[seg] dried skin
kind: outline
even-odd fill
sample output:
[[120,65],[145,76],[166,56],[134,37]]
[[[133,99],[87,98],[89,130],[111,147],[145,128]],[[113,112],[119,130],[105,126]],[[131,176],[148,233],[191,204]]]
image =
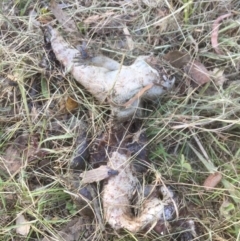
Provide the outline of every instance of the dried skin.
[[[160,68],[156,69],[150,66],[148,62],[149,56],[139,56],[131,66],[124,66],[115,61],[104,56],[99,56],[79,59],[80,65],[74,65],[74,61],[79,54],[78,50],[71,47],[60,35],[57,30],[50,28],[51,40],[52,48],[58,60],[64,65],[66,69],[72,73],[73,77],[87,89],[99,102],[103,102],[107,101],[111,108],[112,114],[118,121],[129,120],[137,111],[141,104],[142,100],[155,100],[173,86],[175,79],[169,79],[165,73]],[[102,204],[104,217],[104,221],[110,225],[115,230],[126,229],[133,233],[137,233],[147,227],[153,227],[160,220],[165,220],[165,211],[169,212],[173,211],[168,206],[174,207],[172,197],[173,195],[171,191],[164,187],[161,191],[163,198],[162,200],[155,196],[151,196],[143,200],[141,208],[139,209],[138,216],[134,216],[132,212],[132,202],[134,193],[140,183],[134,173],[133,166],[130,162],[128,155],[113,151],[108,153],[109,159],[107,166],[112,170],[116,171],[117,175],[111,175],[104,185],[102,193]],[[108,172],[104,169],[103,176],[107,176]]]
[[142,230],[149,225],[154,225],[160,219],[164,219],[164,208],[166,204],[171,202],[172,194],[169,190],[161,190],[164,197],[162,200],[154,196],[145,200],[139,213],[139,216],[135,217],[131,212],[131,202],[133,198],[133,194],[139,184],[137,177],[133,173],[132,166],[127,156],[117,152],[113,152],[109,161],[108,166],[113,169],[118,170],[119,174],[115,176],[109,178],[109,179],[103,190],[102,198],[104,214],[105,221],[109,223],[113,229],[117,230],[122,228],[130,231],[134,233],[138,232]]
[[[175,79],[168,79],[166,75],[160,73],[149,65],[146,61],[149,57],[143,56],[138,57],[134,63],[130,66],[124,66],[113,60],[104,56],[100,56],[92,57],[86,60],[84,58],[82,64],[78,65],[73,64],[74,60],[79,53],[77,49],[72,48],[61,36],[56,29],[49,28],[51,36],[51,45],[57,59],[65,66],[67,70],[70,70],[75,79],[85,87],[98,101],[103,102],[107,100],[111,106],[112,114],[118,120],[128,119],[133,116],[141,105],[141,99],[145,99],[154,100],[173,86]],[[154,86],[139,96],[139,99],[133,99],[133,100],[128,107],[123,105],[136,96],[143,88],[154,84]]]

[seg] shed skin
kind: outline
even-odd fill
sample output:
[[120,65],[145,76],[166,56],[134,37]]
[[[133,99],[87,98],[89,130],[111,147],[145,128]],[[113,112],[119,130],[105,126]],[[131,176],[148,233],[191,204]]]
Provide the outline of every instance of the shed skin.
[[[139,56],[131,66],[124,66],[109,58],[102,56],[91,57],[82,59],[82,63],[79,65],[74,64],[74,60],[80,51],[70,46],[62,37],[56,29],[49,27],[49,31],[51,35],[51,45],[57,59],[65,66],[66,70],[71,72],[74,78],[83,86],[101,103],[106,102],[110,105],[112,117],[117,121],[122,121],[131,119],[134,115],[138,113],[142,106],[142,100],[156,100],[174,85],[175,79],[168,79],[166,75],[151,67],[147,62],[148,56]],[[118,171],[118,175],[110,176],[107,182],[104,186],[102,196],[104,219],[108,223],[116,230],[124,228],[134,233],[141,231],[147,226],[156,224],[159,219],[163,218],[164,214],[164,207],[167,203],[172,202],[171,196],[167,190],[167,194],[162,201],[157,197],[150,198],[143,202],[142,209],[136,217],[131,214],[131,203],[134,191],[140,183],[134,174],[133,167],[127,155],[116,152],[111,152],[107,166],[111,169]],[[134,98],[143,88],[147,88],[138,98]],[[152,86],[149,90],[146,86]],[[130,102],[130,105],[123,105]]]
[[165,218],[165,206],[169,204],[173,206],[173,193],[166,187],[161,187],[161,192],[163,196],[162,200],[155,196],[150,197],[143,201],[142,207],[140,211],[138,216],[133,216],[131,210],[131,202],[133,198],[134,191],[138,188],[139,182],[132,169],[133,168],[128,156],[117,152],[113,152],[108,162],[108,166],[118,171],[118,175],[110,177],[104,187],[102,195],[102,201],[103,205],[104,217],[105,221],[110,224],[113,229],[118,230],[123,228],[128,230],[131,232],[136,233],[142,230],[148,226],[153,226],[160,220],[166,221]]
[[[76,81],[83,85],[100,103],[107,102],[110,104],[113,117],[119,121],[127,120],[137,113],[144,99],[152,100],[156,100],[165,92],[173,87],[176,78],[168,79],[164,73],[160,73],[149,65],[146,61],[150,56],[141,56],[137,58],[133,64],[129,66],[125,66],[107,57],[103,56],[90,57],[81,59],[82,63],[78,65],[74,64],[74,61],[79,54],[78,50],[70,46],[63,38],[56,29],[49,27],[49,29],[51,36],[51,45],[57,59],[65,66],[66,70],[71,72]],[[153,85],[154,86],[142,94],[140,98],[133,101],[130,106],[125,107],[124,104],[135,96],[139,91],[149,85]]]

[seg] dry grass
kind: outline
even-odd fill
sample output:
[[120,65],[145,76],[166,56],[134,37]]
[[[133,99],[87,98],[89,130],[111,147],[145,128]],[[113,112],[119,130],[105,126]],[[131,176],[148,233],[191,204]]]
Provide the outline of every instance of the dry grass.
[[[162,1],[157,8],[145,3],[154,1],[80,1],[65,0],[65,4],[70,7],[66,9],[78,25],[81,32],[77,39],[71,36],[73,42],[87,41],[91,53],[102,53],[120,61],[124,58],[124,63],[129,64],[139,55],[153,53],[160,56],[172,50],[186,51],[194,58],[198,59],[210,70],[217,68],[224,71],[227,81],[223,86],[218,86],[213,81],[205,86],[197,88],[188,83],[187,78],[180,70],[177,76],[178,80],[174,90],[162,98],[161,102],[147,107],[144,123],[149,139],[150,158],[160,172],[165,183],[173,186],[181,196],[184,203],[191,203],[199,234],[199,240],[240,240],[240,150],[240,109],[239,104],[240,94],[240,81],[239,77],[240,63],[240,26],[239,18],[240,4],[238,0],[218,1]],[[67,189],[61,178],[66,174],[67,165],[74,151],[76,139],[83,120],[88,123],[88,132],[94,137],[100,132],[105,130],[108,117],[108,106],[101,106],[68,75],[59,66],[47,65],[54,69],[47,69],[39,64],[47,56],[43,40],[43,33],[34,20],[35,14],[45,19],[49,13],[44,6],[45,1],[38,0],[36,4],[23,0],[13,1],[3,0],[0,4],[0,70],[0,166],[0,234],[1,240],[40,240],[47,233],[57,234],[62,225],[78,213],[69,194],[62,191]],[[212,48],[210,40],[213,22],[217,17],[231,11],[236,14],[222,22],[219,33],[220,48],[225,53],[221,56],[217,55]],[[222,183],[209,192],[204,191],[202,184],[211,172],[217,170],[223,175]],[[23,213],[32,226],[29,234],[24,238],[16,232],[15,220],[18,213]],[[65,109],[66,99],[70,96],[79,104],[77,110],[70,113]],[[12,173],[6,167],[6,160],[12,160],[19,164]],[[123,234],[118,240],[141,240],[131,234]],[[127,38],[123,32],[127,30],[131,33]],[[99,233],[95,240],[104,239]]]

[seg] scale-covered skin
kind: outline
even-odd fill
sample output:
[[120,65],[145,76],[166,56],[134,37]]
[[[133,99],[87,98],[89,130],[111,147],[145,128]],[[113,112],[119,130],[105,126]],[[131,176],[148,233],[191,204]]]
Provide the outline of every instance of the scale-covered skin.
[[103,189],[102,200],[103,205],[104,217],[105,221],[110,224],[113,229],[118,230],[122,228],[130,231],[136,233],[144,229],[146,226],[153,225],[159,220],[162,219],[164,220],[164,208],[166,204],[172,203],[172,197],[173,195],[171,191],[164,187],[161,188],[162,194],[164,195],[162,200],[155,196],[147,198],[143,203],[140,211],[138,216],[133,216],[131,208],[131,204],[133,197],[134,192],[138,188],[139,182],[137,178],[134,174],[133,168],[128,156],[124,154],[120,154],[119,152],[113,152],[109,160],[108,165],[111,168],[118,171],[118,175],[113,176],[109,178]]

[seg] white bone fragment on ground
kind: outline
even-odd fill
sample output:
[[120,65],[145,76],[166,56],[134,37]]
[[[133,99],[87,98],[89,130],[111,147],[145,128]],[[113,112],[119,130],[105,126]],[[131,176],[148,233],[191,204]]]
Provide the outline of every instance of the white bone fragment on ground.
[[132,208],[131,203],[133,196],[134,192],[139,184],[139,182],[132,169],[132,166],[127,156],[119,153],[120,152],[113,152],[108,162],[108,166],[113,169],[118,171],[118,175],[110,177],[107,183],[104,187],[102,197],[104,216],[105,221],[110,224],[113,229],[117,230],[122,228],[130,231],[134,233],[138,232],[144,229],[148,225],[152,226],[160,219],[164,220],[164,207],[168,204],[172,204],[173,193],[165,187],[162,187],[161,189],[163,196],[162,200],[156,197],[151,197],[145,200],[140,211],[138,216],[133,216],[131,210]]
[[[49,31],[51,35],[51,45],[56,57],[65,67],[65,68],[71,72],[76,81],[80,82],[100,103],[106,101],[110,104],[113,117],[120,121],[122,120],[131,118],[141,107],[142,100],[146,99],[150,100],[154,100],[158,99],[160,95],[164,93],[172,87],[175,81],[175,78],[169,80],[164,73],[160,73],[146,62],[150,56],[139,56],[132,65],[126,66],[122,65],[111,59],[104,56],[100,56],[85,58],[82,59],[82,64],[78,65],[74,64],[77,55],[79,55],[79,51],[68,44],[59,33],[56,29],[49,27]],[[145,86],[150,86],[153,85],[149,90]],[[127,102],[132,104],[126,106]],[[139,95],[139,99],[135,97]],[[140,95],[137,93],[143,93]]]

